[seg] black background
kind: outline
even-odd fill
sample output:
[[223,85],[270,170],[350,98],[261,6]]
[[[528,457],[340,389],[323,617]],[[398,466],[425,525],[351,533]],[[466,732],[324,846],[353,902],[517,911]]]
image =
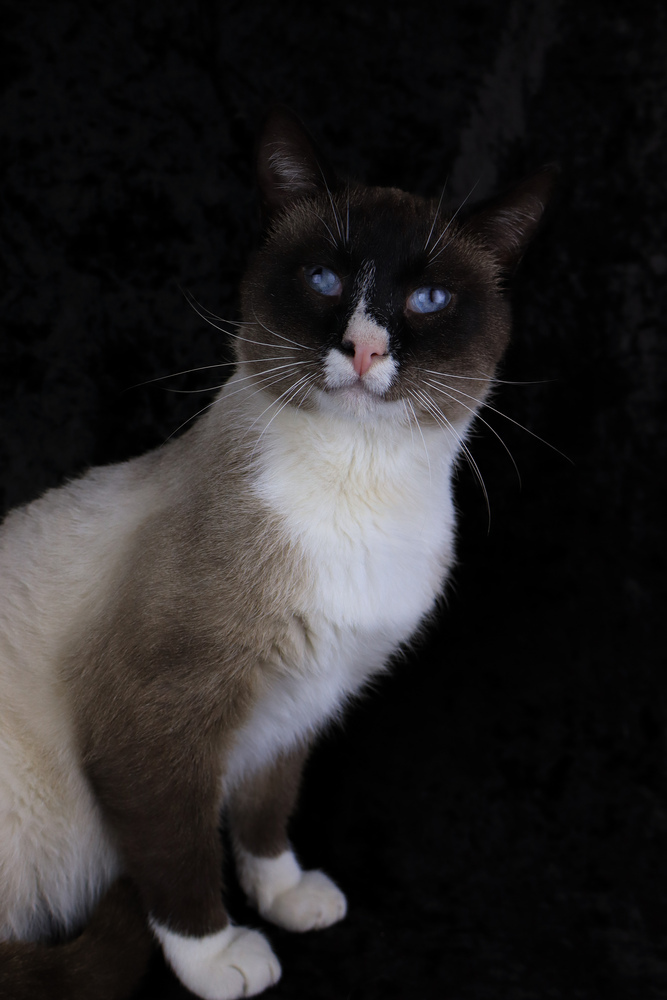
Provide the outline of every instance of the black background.
[[[515,338],[504,369],[496,406],[533,434],[489,411],[484,414],[515,456],[523,485],[498,440],[481,424],[472,445],[490,496],[490,524],[482,492],[467,468],[460,471],[461,561],[447,604],[428,637],[318,749],[309,768],[293,840],[304,861],[324,867],[349,894],[349,917],[335,929],[302,937],[269,930],[285,971],[275,998],[505,1000],[667,997],[667,833],[664,652],[665,362],[667,175],[667,11],[661,0],[622,4],[603,0],[461,0],[439,4],[247,2],[15,0],[0,5],[2,28],[0,434],[1,503],[6,510],[94,464],[128,458],[162,442],[211,398],[168,389],[207,389],[219,380],[207,373],[145,384],[147,380],[227,359],[226,339],[188,308],[181,287],[221,316],[234,316],[237,283],[257,231],[252,172],[253,139],[266,107],[282,100],[304,118],[335,165],[364,179],[438,195],[446,178],[453,201],[492,194],[548,160],[564,168],[556,205],[515,281]],[[157,962],[142,997],[186,995]],[[233,889],[233,916],[257,923]]]

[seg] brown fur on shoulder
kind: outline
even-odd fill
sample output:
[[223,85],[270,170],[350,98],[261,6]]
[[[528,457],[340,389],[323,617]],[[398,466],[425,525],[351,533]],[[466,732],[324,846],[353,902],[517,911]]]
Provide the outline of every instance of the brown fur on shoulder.
[[123,1000],[127,1000],[137,989],[147,969],[153,947],[153,940],[134,885],[126,878],[115,883],[103,899],[83,933],[74,940],[62,945],[48,945],[22,942],[0,943],[0,1000]]

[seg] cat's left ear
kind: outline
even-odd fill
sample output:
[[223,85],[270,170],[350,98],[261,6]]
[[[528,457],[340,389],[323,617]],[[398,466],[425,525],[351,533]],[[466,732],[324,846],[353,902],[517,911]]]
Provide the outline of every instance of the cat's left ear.
[[271,112],[265,122],[259,138],[257,150],[257,177],[263,213],[268,219],[300,197],[322,191],[331,191],[337,184],[337,179],[320,154],[305,127],[289,109],[283,106],[277,106]]
[[507,194],[490,202],[468,219],[464,227],[465,231],[475,234],[497,255],[503,271],[510,273],[515,269],[539,226],[546,207],[552,195],[561,168],[551,163],[525,179]]

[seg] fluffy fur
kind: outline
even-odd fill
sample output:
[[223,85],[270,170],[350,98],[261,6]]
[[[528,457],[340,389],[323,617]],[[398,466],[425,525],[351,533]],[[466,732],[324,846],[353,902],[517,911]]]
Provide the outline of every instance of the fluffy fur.
[[[6,941],[31,941],[80,926],[121,872],[136,884],[147,921],[178,977],[197,996],[219,1000],[258,993],[277,979],[281,968],[262,934],[231,925],[222,901],[222,847],[217,827],[223,810],[229,823],[243,887],[264,918],[295,931],[324,927],[345,916],[345,897],[322,872],[302,872],[289,844],[287,829],[309,743],[411,638],[434,607],[454,559],[455,518],[450,481],[471,421],[486,395],[509,334],[509,316],[501,284],[536,227],[552,178],[545,170],[504,199],[461,223],[441,213],[439,204],[396,191],[337,185],[299,123],[279,110],[268,121],[260,145],[258,173],[266,224],[265,240],[250,265],[242,288],[243,321],[234,335],[238,366],[211,409],[185,436],[144,457],[92,473],[10,515],[0,536],[0,934]],[[422,314],[410,306],[413,289],[449,289],[451,304]],[[334,294],[322,294],[308,279],[314,267],[332,271]]]

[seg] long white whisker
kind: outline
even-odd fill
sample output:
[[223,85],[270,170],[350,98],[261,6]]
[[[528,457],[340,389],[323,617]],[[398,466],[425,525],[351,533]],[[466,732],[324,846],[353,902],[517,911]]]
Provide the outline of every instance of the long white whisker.
[[342,221],[339,216],[334,200],[323,170],[318,162],[318,165],[320,172],[333,213],[334,219],[340,240],[344,241],[342,226]]
[[449,178],[447,178],[441,192],[437,207],[433,219],[424,247],[424,251],[428,251],[431,238],[438,218]]
[[[252,380],[263,379],[272,373],[280,370],[289,369],[291,374],[296,367],[312,363],[308,361],[297,361],[271,368],[259,373],[255,372],[237,379],[235,384],[246,381]],[[207,392],[214,391],[222,388],[226,382],[216,386],[193,390],[183,390],[166,388],[166,391],[183,394]]]
[[[129,389],[137,388],[167,379],[208,370],[216,369],[222,367],[238,366],[239,362],[235,361],[231,361],[198,367],[150,379],[127,388]],[[267,361],[280,360],[285,360],[285,356],[280,357],[271,357],[244,361],[244,364],[260,364]],[[185,392],[189,390],[169,390],[173,392]],[[208,391],[205,389],[201,390],[190,390],[194,392]]]
[[460,394],[486,407],[487,409],[510,422],[518,427],[528,434],[533,437],[558,454],[567,461],[574,464],[570,458],[554,446],[531,430],[498,409],[487,403],[453,386],[446,386],[449,390]]
[[533,385],[549,383],[555,380],[549,379],[526,381],[514,381],[502,380],[490,375],[485,375],[482,372],[482,377],[476,377],[465,375],[456,375],[446,372],[415,367],[415,370],[440,377],[459,379],[469,381],[481,381],[499,385]]
[[327,231],[328,235],[327,241],[337,250],[338,249],[338,245],[332,232],[325,219],[316,212],[315,212],[313,208],[313,213],[318,220],[320,221]]
[[188,300],[192,308],[203,320],[217,330],[223,333],[230,338],[257,345],[270,347],[274,349],[290,349],[284,348],[279,344],[274,344],[252,340],[243,337],[238,334],[233,333],[229,330],[215,322],[195,305],[193,305],[194,298],[190,297]]
[[507,453],[513,465],[516,472],[520,488],[522,484],[521,476],[516,462],[509,448],[498,432],[480,415],[478,411],[474,409],[444,390],[443,388],[428,380],[424,380],[426,384],[433,388],[455,402],[462,406],[491,431],[501,444]]
[[[253,385],[259,382],[266,383],[259,386],[258,392],[289,377],[293,374],[292,368],[299,364],[304,364],[308,362],[298,362],[288,366],[280,366],[270,371],[277,371],[282,367],[289,367],[291,370],[278,377],[271,379],[267,372],[262,377],[255,373],[238,380],[238,382],[254,379]],[[218,396],[205,406],[184,421],[168,436],[167,441],[173,437],[184,427],[218,402],[224,398],[225,400],[242,391],[247,391],[251,386],[245,385],[235,389],[224,395],[224,397]]]
[[451,218],[429,252],[429,259],[431,262],[437,258],[447,246],[443,246],[439,252],[434,255],[435,250],[448,231],[463,208],[474,192],[479,183],[480,179],[479,177],[465,198]]
[[[418,418],[411,400],[408,400],[408,402],[421,437],[427,463],[429,474],[429,484],[431,484],[431,468],[430,459],[424,436]],[[412,430],[412,423],[411,426],[411,432]]]
[[287,397],[279,408],[264,427],[258,437],[251,455],[251,460],[263,436],[271,424],[282,411],[295,397],[298,391],[303,384],[314,379],[313,373],[305,375],[290,387],[269,406],[262,413],[250,426],[248,432],[262,416],[273,406],[280,401],[283,397]]
[[488,519],[488,531],[490,531],[491,519],[490,503],[488,493],[480,470],[470,450],[462,437],[451,422],[430,397],[422,390],[412,390],[413,394],[417,392],[416,397],[440,424],[451,431],[459,443],[461,450],[472,469],[481,487],[486,503]]
[[405,411],[406,417],[411,433],[411,441],[414,448],[414,443],[413,422],[410,418],[410,414],[408,412],[408,405],[411,407],[413,416],[416,423],[417,421],[417,417],[413,407],[411,401],[403,399],[403,406]]
[[[275,336],[292,344],[303,350],[310,350],[314,352],[315,348],[307,347],[306,346],[272,330],[261,321],[255,312],[253,314],[256,322],[267,332],[271,335]],[[282,345],[275,345],[276,347],[280,347]]]
[[217,396],[211,402],[207,404],[194,414],[181,423],[167,438],[166,441],[171,440],[181,429],[194,420],[207,410],[220,401],[221,397]]

